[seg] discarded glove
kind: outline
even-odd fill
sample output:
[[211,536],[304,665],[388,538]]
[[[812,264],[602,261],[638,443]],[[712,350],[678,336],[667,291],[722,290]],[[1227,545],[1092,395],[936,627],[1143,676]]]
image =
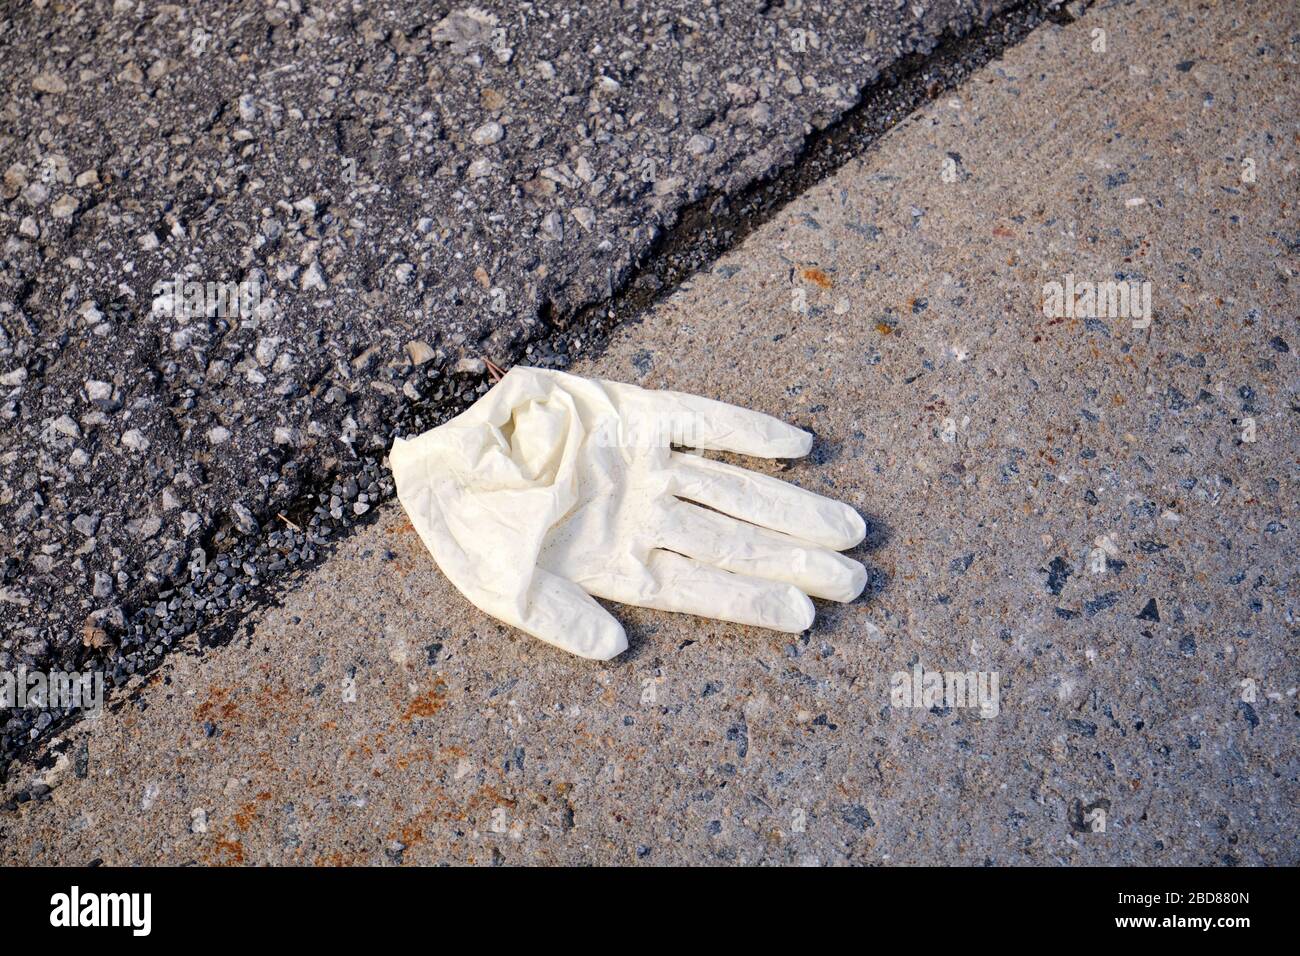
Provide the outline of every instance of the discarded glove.
[[851,507],[773,478],[675,449],[671,445],[773,458],[798,458],[810,451],[811,435],[769,416],[705,398],[518,366],[458,418],[409,440],[396,439],[389,457],[399,499],[424,543],[450,581],[483,612],[583,658],[608,660],[628,646],[622,626],[591,597],[797,633],[811,626],[815,610],[807,595],[848,603],[862,591],[867,578],[864,566],[837,553],[863,540],[865,522]]

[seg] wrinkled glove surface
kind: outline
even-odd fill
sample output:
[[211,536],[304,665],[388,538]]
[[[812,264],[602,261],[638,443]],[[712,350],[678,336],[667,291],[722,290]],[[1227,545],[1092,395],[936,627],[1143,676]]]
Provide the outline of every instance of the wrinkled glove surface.
[[851,507],[770,477],[673,449],[672,445],[772,458],[803,457],[811,447],[811,435],[767,415],[683,393],[652,390],[547,370],[515,367],[465,413],[411,440],[396,439],[389,458],[400,502],[440,568],[467,599],[487,614],[573,654],[607,661],[628,646],[622,626],[591,597],[797,633],[811,626],[815,612],[808,595],[844,602],[854,600],[867,582],[864,566],[837,553],[862,541],[866,524]]

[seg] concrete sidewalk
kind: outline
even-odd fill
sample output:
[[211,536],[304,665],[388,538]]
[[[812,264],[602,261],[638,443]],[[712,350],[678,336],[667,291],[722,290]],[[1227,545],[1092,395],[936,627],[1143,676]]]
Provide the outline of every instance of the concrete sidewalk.
[[[232,644],[202,657],[172,655],[126,707],[64,735],[42,768],[17,770],[0,801],[0,859],[7,863],[696,863],[1297,864],[1296,417],[1296,59],[1300,12],[1286,0],[1253,3],[1104,6],[1068,28],[1045,27],[959,91],[894,130],[877,150],[809,193],[576,372],[714,396],[782,416],[819,434],[812,456],[774,473],[855,505],[874,528],[858,556],[874,570],[866,595],[850,606],[820,604],[814,629],[800,637],[616,606],[632,647],[608,666],[577,660],[497,624],[470,607],[440,575],[395,506]],[[996,717],[960,707],[904,707],[891,697],[892,675],[916,669],[997,674],[1000,693]],[[1153,318],[1044,316],[1045,287],[1119,279],[1150,284]]]

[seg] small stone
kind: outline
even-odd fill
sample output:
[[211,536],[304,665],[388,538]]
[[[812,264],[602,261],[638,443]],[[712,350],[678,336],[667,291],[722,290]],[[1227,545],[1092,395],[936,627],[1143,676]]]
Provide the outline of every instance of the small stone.
[[472,134],[471,139],[476,145],[483,146],[492,145],[501,141],[504,136],[504,129],[500,123],[491,121],[477,128]]
[[562,240],[564,235],[563,218],[558,211],[552,211],[544,217],[542,224],[542,231],[549,238],[555,240]]
[[244,534],[256,534],[260,527],[250,510],[240,502],[233,502],[231,509],[237,526]]
[[687,141],[686,148],[689,154],[697,158],[705,155],[713,151],[715,145],[715,141],[712,137],[702,134],[695,134]]
[[148,540],[155,536],[161,529],[161,519],[155,515],[129,521],[126,525],[128,533],[138,540]]
[[326,289],[327,285],[326,280],[318,262],[313,260],[303,274],[301,281],[301,288],[305,291],[322,291]]
[[100,402],[111,401],[112,397],[112,387],[109,383],[102,381],[90,379],[84,383],[88,399],[92,402]]
[[58,218],[64,219],[69,218],[77,211],[78,204],[75,198],[68,194],[64,194],[50,206],[51,214]]
[[214,445],[219,445],[224,443],[230,438],[231,434],[229,430],[222,426],[215,426],[207,431],[207,437],[210,443]]
[[572,214],[574,218],[586,231],[590,232],[595,224],[595,214],[593,210],[588,207],[577,207],[572,210]]
[[99,526],[101,519],[99,515],[80,514],[72,521],[74,529],[87,538],[92,537],[96,532]]
[[42,205],[48,200],[49,194],[49,188],[40,182],[34,182],[29,184],[23,189],[22,195],[25,201],[31,205],[36,206]]
[[61,94],[66,92],[68,88],[66,82],[58,75],[48,72],[44,72],[33,78],[32,84],[35,89],[40,92],[54,94]]
[[94,581],[92,591],[94,597],[102,599],[111,596],[114,590],[113,579],[108,573],[101,571],[97,571],[94,575]]
[[434,352],[431,346],[427,343],[421,340],[414,340],[407,343],[406,348],[407,353],[413,365],[419,366],[431,360],[434,356]]
[[491,40],[493,31],[499,21],[495,15],[481,10],[474,6],[468,6],[463,9],[453,11],[436,23],[432,28],[430,38],[435,43],[448,43],[451,51],[458,55],[464,55],[476,46],[487,45]]
[[258,342],[254,352],[255,360],[263,367],[270,366],[275,359],[281,339],[277,337],[262,337]]
[[459,360],[454,369],[455,373],[460,374],[480,375],[486,371],[486,365],[483,359],[466,357]]
[[2,182],[7,192],[11,195],[26,187],[29,183],[27,167],[20,163],[12,163],[5,171]]
[[63,414],[53,421],[53,428],[60,434],[66,437],[73,438],[79,438],[81,434],[80,428],[75,421],[69,415]]
[[138,429],[130,429],[122,435],[120,440],[123,445],[135,451],[142,453],[148,449],[150,444],[149,439]]

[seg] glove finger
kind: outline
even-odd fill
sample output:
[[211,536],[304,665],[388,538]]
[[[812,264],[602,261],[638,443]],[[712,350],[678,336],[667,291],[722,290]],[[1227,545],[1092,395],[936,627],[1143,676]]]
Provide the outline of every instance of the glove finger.
[[538,567],[535,572],[529,591],[524,617],[517,621],[503,619],[539,639],[568,652],[588,659],[609,660],[627,648],[627,640],[623,627],[596,601],[573,582]]
[[799,633],[811,626],[815,613],[812,603],[807,596],[792,585],[725,571],[675,553],[657,549],[649,552],[646,562],[649,580],[648,586],[633,587],[611,587],[611,594],[593,588],[593,592],[609,599],[636,606],[699,616],[793,633]]
[[775,478],[697,456],[673,452],[669,465],[672,472],[672,493],[759,526],[791,535],[837,551],[853,547],[865,538],[865,522],[853,508]]
[[868,578],[863,565],[838,553],[788,535],[772,531],[684,502],[677,502],[670,509],[660,533],[660,546],[728,571],[792,584],[810,596],[842,602],[853,601],[862,591]]
[[805,456],[811,448],[812,435],[772,416],[733,405],[681,392],[644,389],[619,383],[603,382],[605,389],[617,403],[626,427],[639,434],[653,433],[661,437],[660,444],[670,443],[687,447],[725,451],[765,458],[795,458]]

